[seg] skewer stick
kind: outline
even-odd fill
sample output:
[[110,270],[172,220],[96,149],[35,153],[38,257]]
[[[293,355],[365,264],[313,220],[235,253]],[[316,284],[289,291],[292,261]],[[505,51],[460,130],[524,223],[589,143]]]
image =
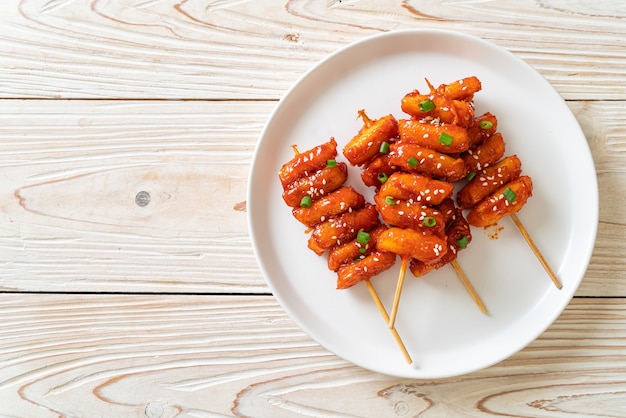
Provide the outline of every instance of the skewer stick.
[[551,268],[534,242],[526,229],[519,218],[516,213],[510,215],[515,224],[526,241],[538,259],[556,287],[561,290],[562,284]]
[[[370,280],[365,280],[365,282],[371,295],[379,310],[385,322],[389,323],[389,316],[377,293]],[[395,327],[391,327],[390,329],[393,336],[397,344],[401,350],[407,363],[411,364],[413,361]]]
[[477,293],[461,267],[456,260],[452,260],[451,264],[455,270],[458,276],[459,277],[474,301],[477,305],[483,314],[487,314],[487,310],[479,295]]
[[405,277],[406,269],[409,261],[409,257],[404,256],[406,257],[402,257],[402,262],[398,279],[390,318],[389,317],[388,325],[390,329],[394,328],[402,290]]

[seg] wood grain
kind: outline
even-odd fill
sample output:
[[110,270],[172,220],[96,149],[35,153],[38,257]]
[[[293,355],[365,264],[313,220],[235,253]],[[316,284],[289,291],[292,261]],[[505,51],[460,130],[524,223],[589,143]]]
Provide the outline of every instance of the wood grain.
[[[626,417],[626,212],[623,207],[626,190],[626,12],[621,1],[436,1],[311,0],[125,0],[9,0],[0,2],[0,412],[1,418],[92,417],[407,417],[411,416]],[[519,353],[485,370],[450,379],[430,380],[398,379],[369,372],[331,354],[302,332],[269,294],[252,252],[246,221],[246,189],[253,150],[265,121],[281,96],[303,73],[329,54],[354,41],[393,29],[450,29],[476,35],[508,49],[537,69],[564,96],[585,133],[598,171],[600,213],[598,236],[589,268],[575,298],[547,331]]]
[[0,349],[0,416],[38,417],[75,416],[157,417],[194,416],[280,417],[285,416],[386,416],[517,416],[522,417],[565,416],[624,417],[623,398],[626,387],[624,345],[618,342],[626,339],[626,305],[619,299],[577,299],[541,337],[510,359],[487,369],[457,378],[434,380],[395,379],[358,368],[324,350],[300,331],[270,296],[245,298],[205,296],[105,296],[35,295],[21,296],[0,294],[0,335],[3,343]]
[[[40,291],[195,292],[267,292],[252,252],[247,232],[245,207],[247,176],[254,146],[265,121],[275,104],[271,102],[49,101],[0,101],[0,113],[4,118],[0,148],[0,238],[1,289],[16,291]],[[626,118],[620,101],[594,102],[569,102],[588,139],[597,168],[600,191],[600,220],[598,237],[591,263],[578,295],[595,296],[626,296],[626,213],[623,209],[623,197],[626,193],[626,153]],[[150,192],[151,202],[143,207],[136,205],[135,198],[140,191]]]
[[175,0],[122,2],[55,0],[10,0],[0,4],[0,24],[8,29],[1,32],[0,98],[61,98],[278,99],[301,74],[325,56],[357,39],[391,30],[413,28],[449,29],[480,36],[512,51],[537,69],[568,99],[624,99],[626,95],[626,54],[623,41],[626,37],[625,14],[618,0],[591,3],[550,0],[539,1],[431,2],[408,0],[391,4],[371,0],[322,2],[298,0],[196,2]]
[[[5,101],[0,104],[0,112],[4,117],[0,147],[0,192],[2,196],[0,211],[0,244],[1,286],[4,290],[184,292],[267,292],[251,249],[247,230],[245,204],[249,164],[256,139],[274,103],[190,102]],[[151,200],[146,206],[138,206],[136,198],[139,192],[148,192]]]

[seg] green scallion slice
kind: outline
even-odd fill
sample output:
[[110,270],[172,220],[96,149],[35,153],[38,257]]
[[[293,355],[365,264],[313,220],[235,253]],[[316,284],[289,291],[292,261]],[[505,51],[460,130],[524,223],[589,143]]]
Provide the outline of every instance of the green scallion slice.
[[336,167],[337,165],[337,163],[335,159],[328,159],[327,162],[327,167]]
[[363,254],[366,253],[367,249],[363,247],[362,247],[358,249],[359,253]]
[[388,175],[386,173],[382,172],[378,174],[377,178],[381,184],[384,184],[388,179]]
[[395,205],[396,203],[395,199],[391,196],[387,196],[385,199],[385,203],[389,205]]
[[513,203],[515,200],[517,196],[515,192],[511,189],[508,186],[503,193],[508,202]]
[[439,143],[440,143],[446,146],[450,146],[452,144],[453,138],[453,137],[448,134],[444,132],[442,132],[438,139]]
[[302,197],[300,204],[301,207],[306,208],[310,208],[312,203],[312,201],[311,197],[307,195],[307,196]]
[[424,217],[423,224],[428,227],[432,227],[436,225],[436,223],[437,223],[435,218],[431,216]]
[[413,168],[417,167],[417,166],[419,163],[419,161],[414,157],[410,157],[407,161],[409,165]]
[[467,236],[463,236],[457,240],[457,244],[460,249],[464,249],[468,246],[469,242]]
[[388,154],[390,150],[390,145],[388,142],[384,141],[385,142],[382,142],[380,146],[379,151],[382,154]]
[[491,121],[487,120],[482,120],[479,125],[481,129],[486,130],[490,129],[493,127],[493,123]]
[[356,239],[358,243],[365,245],[368,243],[371,237],[369,233],[365,231],[359,231]]
[[476,172],[474,171],[471,172],[466,176],[466,180],[469,181],[470,181],[476,176]]
[[434,109],[435,109],[436,106],[432,100],[423,100],[423,101],[419,103],[419,107],[422,112],[428,112]]

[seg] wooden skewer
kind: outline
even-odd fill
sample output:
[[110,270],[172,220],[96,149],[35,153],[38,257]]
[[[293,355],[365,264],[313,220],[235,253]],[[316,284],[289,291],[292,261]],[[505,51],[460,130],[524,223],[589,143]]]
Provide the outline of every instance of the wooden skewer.
[[[389,323],[389,316],[377,293],[375,289],[369,280],[365,280],[367,287],[385,322]],[[401,350],[407,363],[411,364],[413,361],[395,327],[391,327],[390,329],[393,336],[397,344]]]
[[398,279],[396,287],[392,309],[390,317],[388,321],[388,325],[390,329],[394,328],[402,290],[405,277],[406,273],[406,268],[409,261],[409,257],[402,257],[402,262]]
[[[369,280],[365,280],[367,287],[385,322],[389,324],[389,316],[378,294],[373,286]],[[408,364],[412,364],[413,361],[404,344],[399,334],[393,325],[390,329],[393,336],[397,344],[401,350],[405,359]],[[292,148],[296,156],[300,154],[297,145],[291,145]],[[363,113],[364,123],[368,124],[369,118]]]
[[562,284],[551,268],[534,242],[526,229],[519,218],[516,213],[510,215],[515,224],[526,241],[538,259],[556,287],[561,290]]
[[451,263],[457,274],[466,288],[466,289],[470,294],[472,298],[475,302],[483,314],[487,314],[487,310],[484,304],[467,277],[461,267],[455,259]]

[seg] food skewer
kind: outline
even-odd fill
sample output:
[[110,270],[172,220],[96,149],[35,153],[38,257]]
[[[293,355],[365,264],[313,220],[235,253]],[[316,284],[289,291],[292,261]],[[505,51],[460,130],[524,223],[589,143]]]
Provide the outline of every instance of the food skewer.
[[[373,206],[365,202],[364,197],[350,187],[342,186],[347,178],[345,163],[336,163],[336,141],[332,137],[329,141],[301,154],[296,145],[291,145],[296,157],[282,166],[278,176],[284,188],[283,199],[292,209],[293,216],[312,231],[309,241],[309,248],[319,255],[330,249],[328,261],[329,267],[338,273],[337,288],[344,289],[352,286],[360,281],[364,281],[385,322],[389,323],[389,317],[375,289],[371,283],[370,278],[391,267],[395,261],[395,255],[369,248],[370,233],[377,235],[386,227],[379,224],[378,215]],[[411,364],[413,361],[396,329],[392,327],[391,332],[407,363]],[[354,250],[358,251],[355,259]]]
[[547,273],[554,284],[558,289],[562,289],[562,284],[558,277],[555,274],[545,259],[543,255],[534,242],[532,238],[519,218],[515,212],[509,215],[519,230],[521,234],[524,238]]
[[[396,121],[392,114],[373,120],[362,109],[357,113],[363,121],[363,128],[348,142],[343,151],[344,155],[352,165],[364,167],[361,176],[365,185],[375,187],[378,191],[385,188],[387,182],[395,173],[402,172],[410,177],[412,175],[422,179],[433,177],[446,180],[446,190],[440,189],[441,182],[436,186],[441,196],[454,192],[452,183],[465,177],[465,163],[457,154],[469,147],[469,136],[465,127],[473,123],[473,105],[471,101],[453,100],[447,98],[442,94],[436,94],[431,85],[431,95],[419,95],[416,90],[404,97],[402,104],[403,110],[414,118]],[[381,214],[385,222],[390,225],[412,228],[415,226],[404,224],[407,218],[412,217],[405,212],[412,212],[415,216],[415,208],[405,210],[403,203],[411,198],[411,204],[419,202],[423,208],[437,203],[433,200],[441,200],[436,196],[428,196],[424,192],[430,189],[422,182],[422,195],[414,195],[401,197],[403,209],[394,214]],[[397,281],[394,302],[391,313],[390,327],[394,325],[404,281],[405,273],[409,260],[403,258],[403,264]],[[454,95],[455,99],[468,99],[480,86],[479,80],[469,77],[469,87],[464,89],[459,85]],[[461,280],[481,310],[485,312],[484,305],[471,285],[465,274]],[[423,101],[431,102],[434,107],[423,113]],[[439,234],[445,236],[445,229],[437,227]],[[381,211],[382,204],[377,200],[377,208]],[[412,192],[415,193],[418,185],[414,183]],[[385,194],[389,197],[400,197],[393,194]],[[455,254],[446,261],[456,258]]]

